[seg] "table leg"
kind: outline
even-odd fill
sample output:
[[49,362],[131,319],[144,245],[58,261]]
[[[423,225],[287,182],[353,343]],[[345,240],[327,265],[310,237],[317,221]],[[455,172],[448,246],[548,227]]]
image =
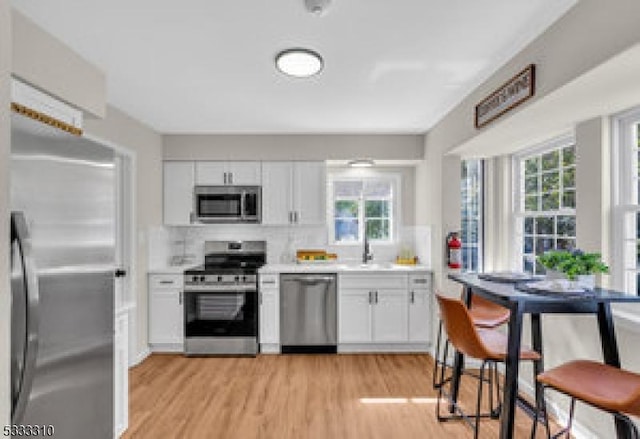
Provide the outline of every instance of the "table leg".
[[508,327],[508,338],[507,357],[505,361],[505,379],[503,404],[501,416],[500,439],[513,439],[518,387],[519,360],[520,354],[523,312],[523,304],[516,301],[511,309],[511,314]]
[[[614,328],[613,319],[609,303],[598,303],[598,309],[597,313],[598,319],[598,323],[604,359],[605,363],[620,368],[621,365]],[[617,439],[625,439],[632,438],[632,432],[628,425],[619,419],[615,420]]]
[[531,316],[531,324],[532,346],[535,351],[539,353],[541,357],[539,361],[534,361],[534,375],[533,379],[536,384],[535,387],[536,407],[541,407],[540,403],[542,402],[543,394],[542,385],[538,384],[536,380],[537,376],[544,371],[544,361],[541,326],[541,318],[539,313],[533,313]]
[[[450,413],[454,413],[455,408],[453,403],[457,403],[462,372],[464,364],[464,356],[456,350],[454,356],[454,361],[452,370],[451,387],[451,398],[452,404],[450,404],[449,409]],[[471,297],[473,293],[470,287],[465,285],[463,289],[462,299],[469,308],[471,301]]]

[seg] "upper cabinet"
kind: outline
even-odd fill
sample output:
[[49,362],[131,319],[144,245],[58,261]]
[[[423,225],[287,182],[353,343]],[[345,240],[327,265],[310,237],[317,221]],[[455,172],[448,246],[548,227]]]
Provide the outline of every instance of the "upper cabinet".
[[163,182],[164,189],[163,212],[164,224],[169,225],[185,225],[191,223],[191,216],[193,209],[193,191],[195,179],[195,171],[194,162],[188,161],[164,161]]
[[261,163],[248,161],[242,162],[205,161],[195,161],[195,179],[196,185],[230,185],[257,186],[261,185],[262,178],[261,173]]
[[325,193],[326,187],[326,167],[324,162],[263,162],[262,167],[263,201],[263,224],[272,225],[300,224],[307,225],[320,225],[325,223],[326,213],[325,203],[326,197]]

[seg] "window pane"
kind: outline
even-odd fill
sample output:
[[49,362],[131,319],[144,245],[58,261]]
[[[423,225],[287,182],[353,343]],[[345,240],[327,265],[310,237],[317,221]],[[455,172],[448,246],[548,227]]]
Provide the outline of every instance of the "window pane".
[[639,239],[640,239],[640,212],[636,213],[636,238]]
[[538,196],[526,196],[525,199],[525,210],[528,211],[537,211],[538,209]]
[[537,174],[539,169],[539,160],[538,156],[533,158],[527,159],[525,162],[525,175],[529,176],[530,175]]
[[336,218],[358,218],[358,202],[351,200],[336,200],[335,203],[334,214]]
[[559,167],[559,151],[556,150],[542,155],[541,160],[542,166],[542,170],[545,171],[549,170],[553,170]]
[[529,273],[533,273],[533,263],[531,258],[526,256],[524,257],[523,258],[523,267],[524,271]]
[[562,204],[564,208],[575,208],[576,204],[575,197],[575,191],[565,191],[563,195],[563,199]]
[[525,234],[533,234],[534,232],[534,218],[532,217],[526,217],[524,221],[524,226]]
[[571,146],[563,149],[563,166],[567,166],[575,164],[575,146]]
[[542,174],[542,191],[545,192],[555,191],[559,190],[559,172],[552,172],[548,173]]
[[565,168],[563,174],[563,182],[564,188],[575,188],[575,168]]
[[524,244],[523,253],[532,253],[534,249],[534,241],[533,237],[525,237],[524,240]]
[[536,233],[539,235],[554,235],[554,221],[553,217],[540,217],[536,219]]
[[478,234],[479,226],[477,220],[462,220],[462,243],[478,243]]
[[534,194],[538,192],[538,176],[536,175],[537,176],[527,177],[525,180],[525,193],[528,194]]
[[538,256],[546,251],[554,249],[554,239],[552,238],[537,238],[536,241],[536,246],[535,251]]
[[390,222],[387,220],[366,220],[366,234],[367,238],[377,240],[389,240],[389,230]]
[[389,201],[383,200],[365,200],[365,217],[388,218],[389,216]]
[[541,206],[541,210],[546,211],[559,209],[559,192],[550,192],[552,193],[542,195]]
[[335,222],[335,237],[336,241],[359,241],[358,230],[358,220],[347,220],[337,219]]
[[564,236],[569,236],[574,237],[576,236],[575,221],[575,216],[557,216],[557,235]]
[[336,198],[341,197],[360,197],[362,191],[363,183],[360,181],[334,181],[334,195]]
[[391,186],[391,182],[387,181],[366,181],[364,187],[364,197],[387,198],[391,197],[392,193]]
[[557,244],[556,248],[559,250],[572,250],[576,248],[576,243],[575,239],[571,239],[563,238],[557,240]]

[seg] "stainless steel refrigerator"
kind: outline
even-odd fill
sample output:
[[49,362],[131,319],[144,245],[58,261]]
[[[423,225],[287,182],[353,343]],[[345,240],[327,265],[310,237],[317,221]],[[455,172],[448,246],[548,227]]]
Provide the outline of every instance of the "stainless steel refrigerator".
[[[11,190],[11,272],[12,306],[11,337],[12,423],[20,425],[52,426],[56,437],[67,439],[113,439],[113,355],[115,220],[115,174],[113,150],[81,137],[72,135],[19,115],[12,114]],[[52,437],[46,432],[32,437]]]

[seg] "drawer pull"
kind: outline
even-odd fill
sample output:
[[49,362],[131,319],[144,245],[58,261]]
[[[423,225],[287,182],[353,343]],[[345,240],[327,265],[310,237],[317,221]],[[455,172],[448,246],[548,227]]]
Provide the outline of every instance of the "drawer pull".
[[158,283],[163,284],[172,284],[175,282],[173,281],[167,280],[163,280]]
[[428,280],[426,279],[414,279],[413,282],[417,284],[424,284],[428,283]]
[[262,284],[274,284],[272,285],[276,284],[276,281],[275,280],[266,280],[262,281]]

